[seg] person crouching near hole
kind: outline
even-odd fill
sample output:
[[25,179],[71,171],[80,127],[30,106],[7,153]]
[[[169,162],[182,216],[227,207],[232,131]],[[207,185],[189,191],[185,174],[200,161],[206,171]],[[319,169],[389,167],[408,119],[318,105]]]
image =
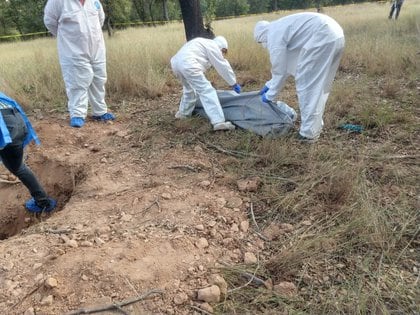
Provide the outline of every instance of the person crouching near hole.
[[212,65],[218,73],[232,88],[238,95],[241,91],[241,87],[236,81],[236,77],[229,62],[223,56],[227,54],[228,48],[228,44],[226,40],[223,36],[218,36],[213,39],[209,39],[197,37],[185,43],[177,53],[171,59],[171,66],[175,76],[179,79],[183,86],[183,94],[180,102],[179,109],[175,116],[178,119],[183,119],[191,116],[195,106],[198,96],[206,113],[209,118],[214,130],[232,130],[236,128],[231,122],[225,121],[225,117],[215,89],[207,79],[204,74]]
[[25,164],[23,160],[24,147],[32,141],[40,145],[39,140],[32,126],[24,112],[17,102],[0,92],[0,157],[5,167],[23,183],[29,191],[32,197],[24,204],[27,210],[33,213],[50,212],[55,209],[57,202],[53,199],[49,197],[31,170]]

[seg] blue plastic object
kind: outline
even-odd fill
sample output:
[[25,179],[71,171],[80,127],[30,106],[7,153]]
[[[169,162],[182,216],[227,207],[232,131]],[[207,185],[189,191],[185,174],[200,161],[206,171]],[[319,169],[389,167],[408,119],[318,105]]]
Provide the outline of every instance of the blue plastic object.
[[112,113],[108,112],[100,116],[92,116],[92,119],[99,121],[104,121],[115,120],[115,115]]
[[338,127],[341,129],[346,130],[350,132],[359,133],[361,133],[363,130],[363,126],[359,125],[351,124],[343,124]]
[[72,117],[70,120],[70,126],[75,128],[79,128],[83,126],[85,124],[85,120],[83,118],[79,117]]
[[49,202],[49,206],[43,208],[37,205],[35,200],[33,199],[35,198],[32,198],[25,203],[25,207],[29,212],[36,213],[40,213],[44,211],[46,212],[50,212],[54,210],[55,209],[57,204],[56,200],[52,199],[53,198],[48,198]]
[[241,86],[237,83],[235,83],[232,87],[232,88],[236,93],[240,94],[241,90]]
[[266,93],[269,89],[265,84],[264,87],[260,90],[259,94],[262,95]]
[[267,99],[266,96],[266,94],[262,94],[261,98],[262,102],[267,103],[271,103],[272,101]]

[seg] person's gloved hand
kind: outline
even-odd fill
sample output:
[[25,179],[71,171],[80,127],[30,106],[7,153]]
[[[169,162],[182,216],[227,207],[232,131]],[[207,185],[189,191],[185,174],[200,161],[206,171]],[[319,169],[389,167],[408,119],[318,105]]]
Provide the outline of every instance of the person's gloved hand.
[[269,86],[268,88],[265,84],[264,87],[260,90],[259,94],[262,95],[266,93],[269,89]]
[[262,94],[261,98],[262,102],[267,103],[271,103],[272,101],[268,99],[267,98],[265,93],[263,94]]
[[232,87],[232,88],[236,93],[240,94],[241,90],[241,86],[237,83],[235,83]]

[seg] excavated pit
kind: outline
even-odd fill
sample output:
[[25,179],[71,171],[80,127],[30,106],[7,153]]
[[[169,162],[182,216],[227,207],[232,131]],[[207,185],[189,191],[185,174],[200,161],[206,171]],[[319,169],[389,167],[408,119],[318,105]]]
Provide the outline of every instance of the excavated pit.
[[[0,182],[0,240],[4,240],[18,234],[24,229],[30,226],[46,220],[55,213],[63,209],[72,196],[78,184],[83,181],[85,177],[85,173],[82,167],[70,165],[39,155],[34,154],[27,163],[27,164],[36,175],[49,195],[53,198],[57,200],[57,207],[52,213],[32,214],[26,211],[24,204],[31,196],[25,186],[20,182],[12,184],[10,183]],[[0,174],[10,174],[1,163],[0,165]]]

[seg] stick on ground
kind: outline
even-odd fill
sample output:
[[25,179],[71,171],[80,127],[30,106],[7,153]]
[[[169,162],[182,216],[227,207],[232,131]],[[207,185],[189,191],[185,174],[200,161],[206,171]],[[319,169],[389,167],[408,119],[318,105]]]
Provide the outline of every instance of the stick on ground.
[[117,310],[121,312],[121,311],[125,313],[122,309],[122,307],[138,302],[145,299],[151,295],[154,294],[158,294],[163,295],[164,291],[156,289],[153,289],[140,296],[127,300],[120,302],[115,303],[108,305],[93,308],[87,309],[83,308],[83,309],[76,310],[66,314],[67,315],[72,315],[91,314],[96,313],[113,310]]

